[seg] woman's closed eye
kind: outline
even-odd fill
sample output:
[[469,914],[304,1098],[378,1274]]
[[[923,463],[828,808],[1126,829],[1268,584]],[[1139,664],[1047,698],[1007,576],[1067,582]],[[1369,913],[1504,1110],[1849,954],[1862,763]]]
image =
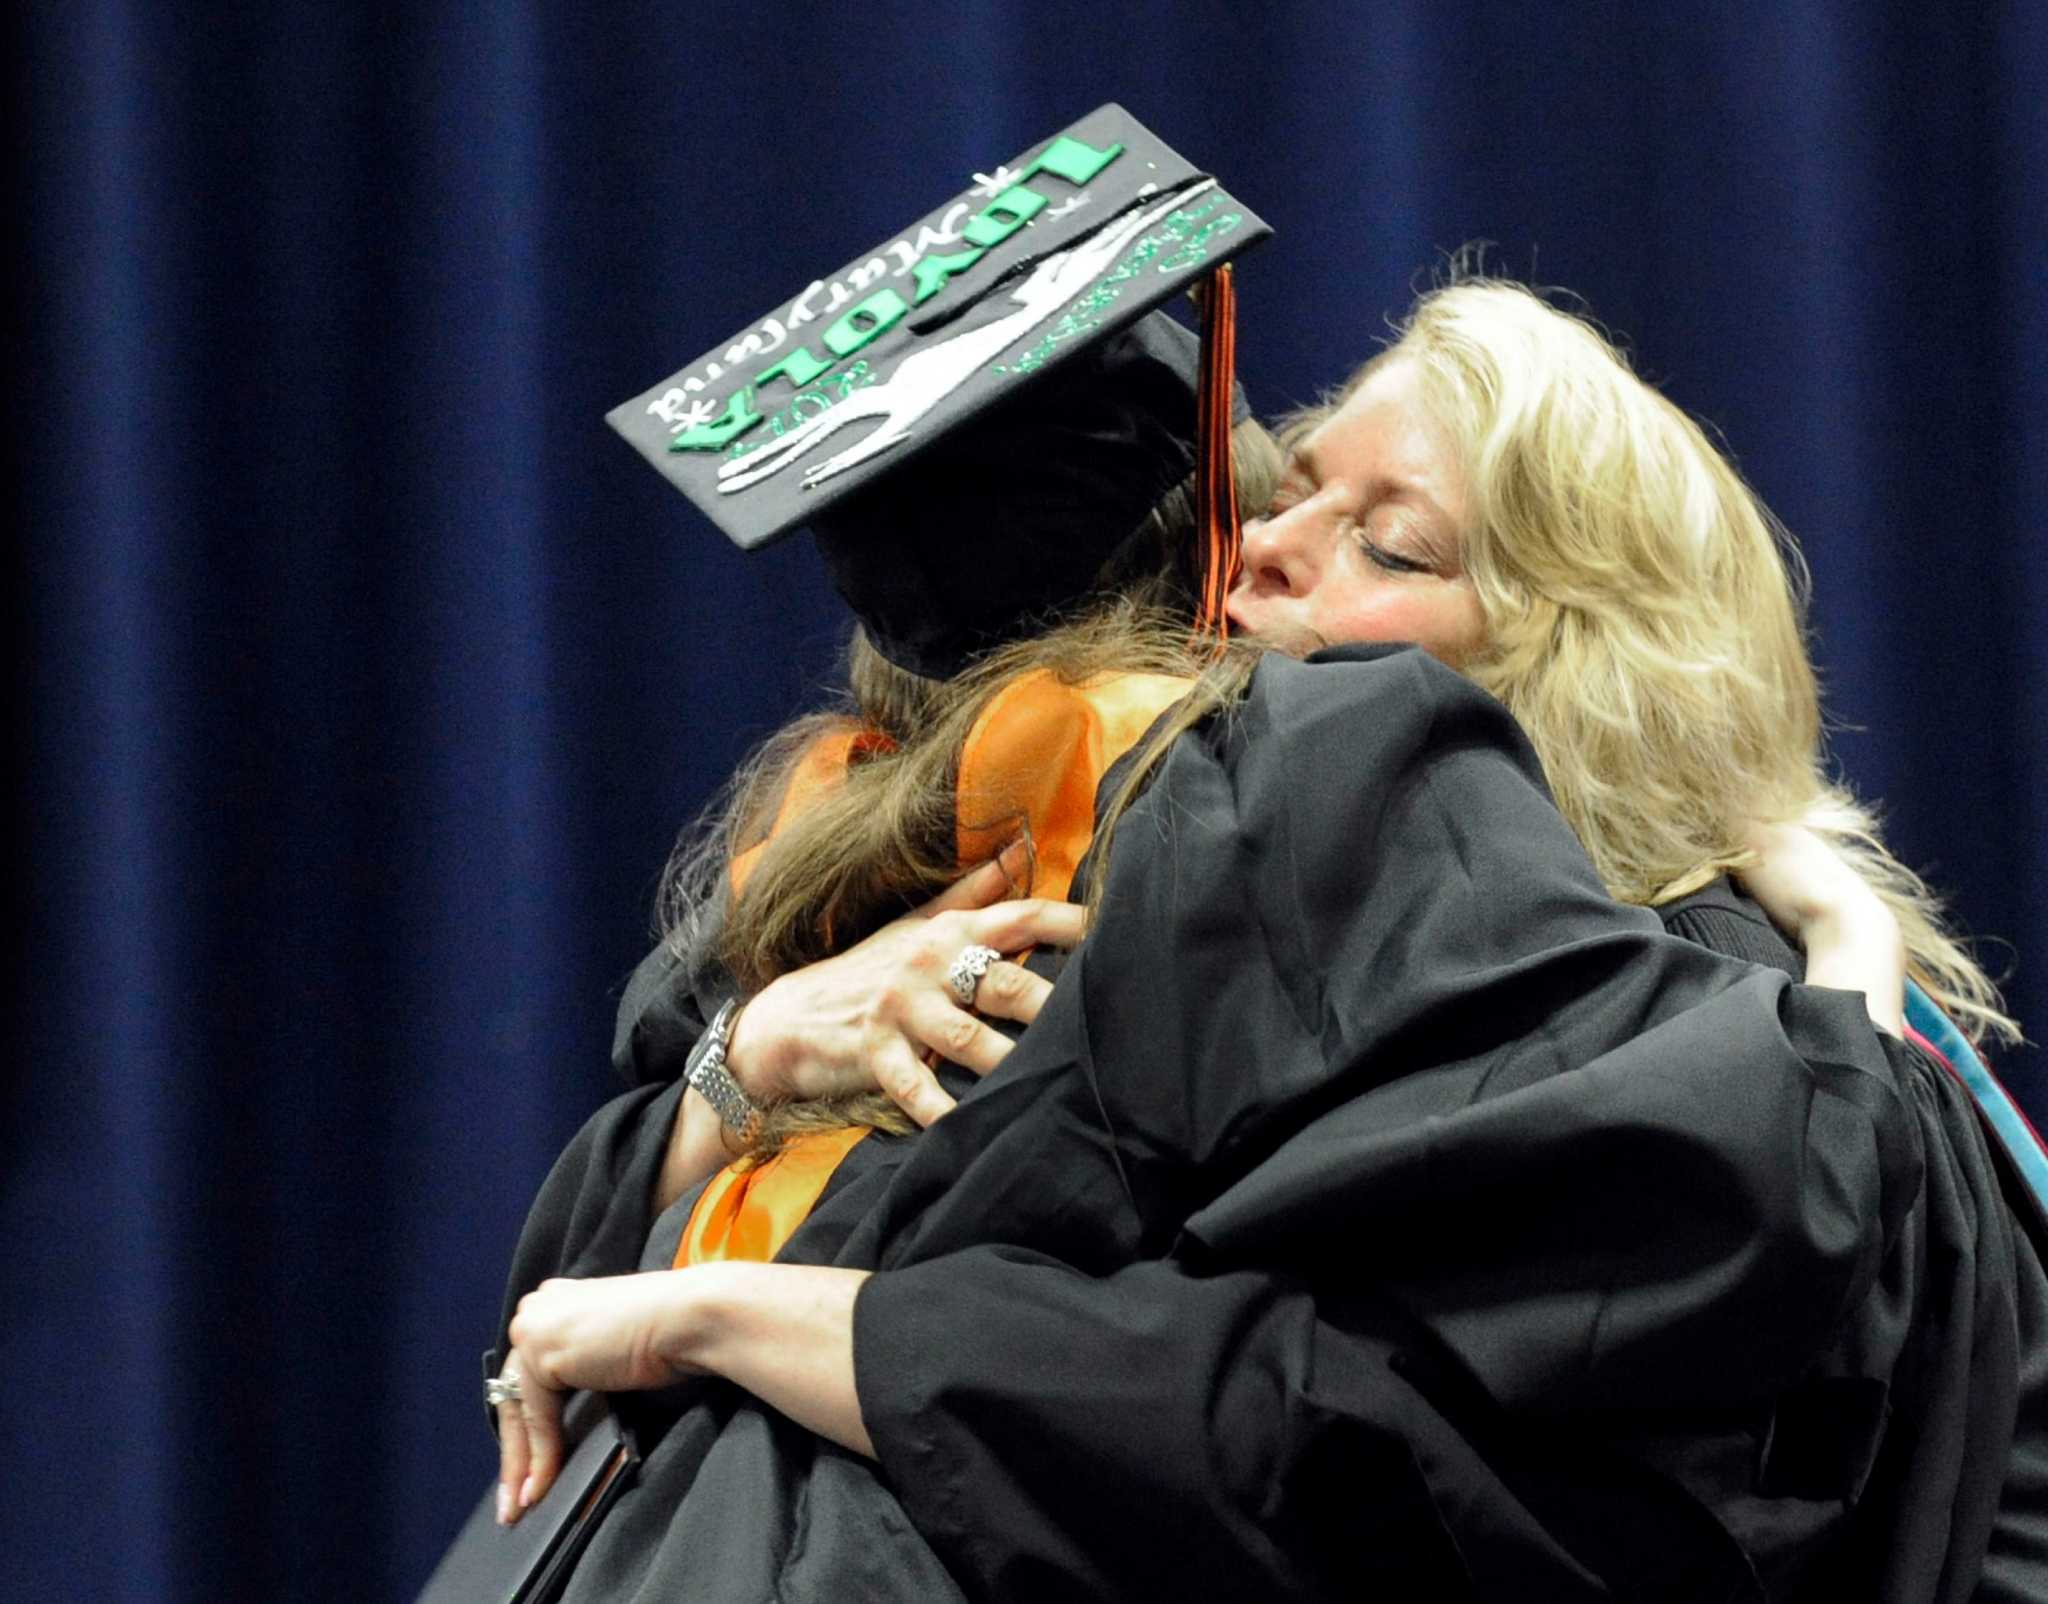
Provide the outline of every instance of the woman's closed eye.
[[1433,571],[1427,562],[1406,556],[1393,550],[1361,532],[1357,538],[1361,548],[1369,560],[1382,569],[1396,573],[1424,573]]
[[1351,523],[1351,534],[1366,557],[1377,566],[1391,573],[1414,574],[1436,572],[1438,565],[1433,559],[1432,542],[1404,516],[1375,508],[1364,520]]

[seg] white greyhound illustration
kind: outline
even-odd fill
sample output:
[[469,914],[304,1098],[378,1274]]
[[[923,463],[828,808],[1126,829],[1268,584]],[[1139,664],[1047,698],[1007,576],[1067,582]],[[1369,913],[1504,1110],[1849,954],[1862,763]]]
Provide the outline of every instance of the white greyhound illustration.
[[980,366],[996,357],[1092,283],[1130,243],[1161,218],[1216,184],[1208,178],[1113,224],[1075,246],[1044,258],[1010,297],[1020,309],[989,324],[919,350],[901,362],[888,380],[857,392],[824,413],[811,418],[770,445],[719,466],[719,494],[739,492],[771,476],[839,430],[863,419],[880,416],[884,421],[858,443],[808,470],[801,481],[806,490],[908,439],[911,427]]

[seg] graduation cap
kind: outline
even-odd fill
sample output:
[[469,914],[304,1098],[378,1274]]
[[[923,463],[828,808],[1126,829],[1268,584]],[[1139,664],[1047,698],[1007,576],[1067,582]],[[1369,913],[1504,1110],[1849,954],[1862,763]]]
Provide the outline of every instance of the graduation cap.
[[[978,181],[973,188],[607,416],[615,429],[745,550],[811,527],[841,589],[884,654],[913,671],[941,676],[1079,595],[1161,496],[1195,469],[1209,544],[1201,613],[1219,628],[1237,546],[1228,452],[1234,319],[1227,261],[1271,228],[1117,106],[1108,104]],[[1154,308],[1205,279],[1203,345]]]

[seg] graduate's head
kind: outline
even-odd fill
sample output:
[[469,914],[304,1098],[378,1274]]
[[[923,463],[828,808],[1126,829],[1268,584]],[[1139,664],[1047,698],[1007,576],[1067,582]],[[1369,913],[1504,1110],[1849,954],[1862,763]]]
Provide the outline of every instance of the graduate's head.
[[[1272,231],[1224,187],[1113,105],[1100,108],[907,226],[609,415],[613,425],[735,543],[749,550],[808,529],[859,626],[848,710],[801,721],[776,738],[737,783],[712,852],[682,846],[664,892],[677,931],[714,867],[738,883],[720,946],[731,971],[752,985],[858,936],[957,875],[968,830],[956,827],[955,779],[967,730],[1006,674],[1037,667],[1064,678],[1117,669],[1192,675],[1209,659],[1236,548],[1224,463],[1262,507],[1278,448],[1240,414],[1232,371],[1233,258]],[[1199,339],[1164,309],[1199,291],[1204,335]],[[1186,487],[1192,474],[1201,490],[1198,519]]]
[[[832,507],[809,525],[832,578],[858,623],[852,676],[861,711],[898,740],[921,728],[943,688],[994,653],[1118,602],[1154,618],[1183,649],[1194,644],[1203,555],[1194,488],[1199,456],[1196,433],[1200,346],[1193,332],[1161,311],[1088,343],[1058,368],[930,442],[923,451]],[[1240,511],[1257,512],[1272,498],[1279,449],[1237,395],[1231,445]]]
[[[1003,703],[1003,718],[982,719],[1027,674],[1075,687],[1125,673],[1192,681],[1213,655],[1213,638],[1197,631],[1197,341],[1175,321],[1157,313],[1076,352],[1061,370],[960,426],[811,525],[836,582],[860,622],[848,662],[849,707],[788,725],[737,778],[720,834],[682,847],[666,878],[664,923],[683,946],[714,873],[728,884],[716,953],[748,990],[844,948],[951,882],[1030,827],[1023,799],[1069,729],[1043,714],[1058,698]],[[878,1093],[773,1108],[751,1138],[756,1157],[800,1132],[854,1123],[908,1130],[903,1112]],[[1246,415],[1229,434],[1240,514],[1263,508],[1277,483],[1279,445]],[[1038,895],[1038,867],[1074,859],[1031,835],[1018,885]]]
[[[719,838],[686,842],[668,876],[669,923],[680,930],[712,872],[745,866],[744,889],[727,908],[719,953],[735,975],[755,987],[856,940],[957,877],[970,836],[998,851],[1010,805],[1001,796],[976,794],[971,829],[958,788],[963,747],[982,710],[1014,680],[1037,669],[1073,685],[1113,672],[1195,677],[1213,654],[1213,638],[1197,632],[1197,394],[1201,347],[1193,332],[1158,312],[1079,345],[1060,367],[965,419],[814,517],[810,528],[859,626],[850,655],[846,708],[792,723],[738,777]],[[1229,434],[1240,514],[1265,506],[1277,481],[1279,446],[1246,412]],[[1001,764],[981,764],[984,781],[998,786]]]
[[1514,283],[1468,278],[1423,295],[1401,326],[1398,339],[1287,433],[1291,457],[1272,516],[1246,529],[1245,578],[1233,598],[1233,618],[1265,633],[1313,632],[1325,640],[1416,640],[1499,696],[1531,733],[1564,811],[1617,896],[1648,903],[1689,888],[1740,856],[1739,823],[1757,814],[1792,813],[1813,790],[1819,707],[1796,606],[1798,561],[1782,531],[1697,424],[1642,380],[1598,329]]

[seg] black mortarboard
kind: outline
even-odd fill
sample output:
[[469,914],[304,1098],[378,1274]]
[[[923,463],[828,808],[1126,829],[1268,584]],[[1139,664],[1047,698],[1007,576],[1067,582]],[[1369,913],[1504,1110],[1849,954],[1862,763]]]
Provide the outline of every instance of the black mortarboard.
[[886,654],[913,671],[944,675],[1027,620],[1075,598],[1165,491],[1185,479],[1196,461],[1196,358],[1193,337],[1164,315],[1145,315],[1272,231],[1267,225],[1113,104],[984,177],[971,190],[609,416],[610,423],[744,549],[762,545],[801,525],[815,530],[841,590]]
[[1196,336],[1162,311],[1089,346],[1055,372],[962,423],[905,471],[882,475],[812,520],[812,530],[840,591],[885,656],[914,673],[947,678],[988,647],[1018,636],[1084,596],[1161,499],[1195,470],[1198,351]]

